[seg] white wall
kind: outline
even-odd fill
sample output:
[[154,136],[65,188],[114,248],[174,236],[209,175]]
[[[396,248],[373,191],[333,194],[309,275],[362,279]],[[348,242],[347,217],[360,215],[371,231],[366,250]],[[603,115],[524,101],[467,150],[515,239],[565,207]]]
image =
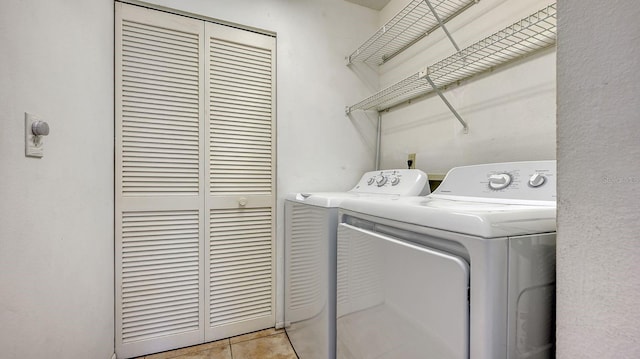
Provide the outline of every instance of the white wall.
[[[549,49],[443,91],[445,95],[469,126],[469,134],[464,134],[462,126],[441,100],[434,94],[383,113],[383,126],[381,168],[405,167],[408,153],[416,153],[416,167],[430,174],[445,174],[451,167],[470,164],[511,161],[555,159],[555,94],[555,49]],[[550,2],[546,0],[483,0],[449,22],[447,27],[458,45],[462,49],[547,6]],[[379,68],[381,86],[386,87],[430,65],[455,53],[455,49],[442,30],[437,30]],[[381,13],[381,26],[407,4],[409,0],[392,0]]]
[[[113,109],[113,2],[109,0],[92,1],[72,0],[35,1],[31,0],[2,0],[0,4],[0,165],[0,332],[1,358],[82,358],[109,359],[113,352]],[[38,114],[49,123],[52,132],[45,138],[45,153],[42,159],[26,158],[24,154],[24,111]]]
[[559,0],[558,85],[558,207],[557,272],[558,279],[557,308],[557,358],[564,359],[640,358],[640,206],[638,202],[640,197],[640,73],[637,68],[640,55],[640,8],[636,0],[624,0],[611,2]]
[[365,171],[370,171],[374,168],[375,126],[371,121],[351,121],[344,115],[344,107],[369,93],[365,83],[345,65],[344,58],[377,29],[378,12],[340,0],[223,0],[213,1],[191,0],[152,0],[146,2],[231,22],[277,32],[277,166],[278,186],[277,264],[278,268],[276,321],[280,323],[283,319],[283,196],[288,193],[304,191],[340,191],[350,189]]

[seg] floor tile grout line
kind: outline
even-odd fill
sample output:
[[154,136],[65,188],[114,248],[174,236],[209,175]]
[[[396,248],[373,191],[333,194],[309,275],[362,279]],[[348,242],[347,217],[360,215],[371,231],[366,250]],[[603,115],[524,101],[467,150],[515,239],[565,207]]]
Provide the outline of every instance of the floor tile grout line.
[[296,351],[290,339],[286,330],[283,330],[283,332],[284,332],[288,342],[295,355],[297,359],[299,359],[299,356]]
[[278,333],[276,333],[264,336],[248,339],[232,343],[229,344],[232,345],[240,343],[243,343],[249,341],[258,340],[256,339],[266,338],[274,336],[281,334],[280,332]]

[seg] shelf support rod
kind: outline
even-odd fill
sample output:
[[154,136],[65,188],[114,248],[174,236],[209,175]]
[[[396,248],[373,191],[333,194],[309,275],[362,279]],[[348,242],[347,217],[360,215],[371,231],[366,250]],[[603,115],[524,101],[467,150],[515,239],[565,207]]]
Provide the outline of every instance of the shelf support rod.
[[375,170],[379,170],[380,168],[380,162],[381,142],[381,138],[382,116],[380,112],[378,112],[377,115],[378,116],[377,123],[377,130],[376,147],[375,166]]
[[432,88],[438,95],[457,119],[462,125],[464,129],[464,134],[468,133],[468,126],[467,124],[461,117],[455,109],[446,98],[440,89],[437,87],[428,74],[427,73],[424,77],[430,85]]
[[452,36],[447,29],[445,24],[441,19],[432,5],[429,0],[424,0],[424,1],[427,5],[432,13],[447,36],[455,48],[457,52],[460,52],[460,49],[455,41]]

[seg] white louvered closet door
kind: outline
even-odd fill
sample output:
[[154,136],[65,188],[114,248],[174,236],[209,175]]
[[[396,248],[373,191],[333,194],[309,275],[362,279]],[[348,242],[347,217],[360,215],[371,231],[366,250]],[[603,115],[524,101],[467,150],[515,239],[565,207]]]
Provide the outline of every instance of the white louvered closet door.
[[207,175],[206,182],[207,240],[209,257],[206,266],[206,341],[213,340],[273,326],[275,322],[275,274],[275,38],[207,22],[206,27],[206,120],[207,146],[206,161]]
[[119,357],[131,357],[201,343],[204,336],[203,294],[204,280],[203,251],[205,218],[204,207],[204,65],[204,22],[123,4],[116,2],[116,177],[116,205],[115,222],[116,244],[116,350]]
[[275,210],[275,37],[116,2],[116,186],[115,232],[116,236],[116,351],[119,357],[132,357],[187,346],[274,326]]

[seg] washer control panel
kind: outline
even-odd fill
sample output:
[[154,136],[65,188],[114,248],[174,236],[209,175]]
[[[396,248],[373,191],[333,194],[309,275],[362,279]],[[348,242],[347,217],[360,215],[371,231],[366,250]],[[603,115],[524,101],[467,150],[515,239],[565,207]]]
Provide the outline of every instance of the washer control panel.
[[528,161],[524,162],[517,162],[486,164],[452,168],[434,194],[454,196],[492,198],[510,200],[556,201],[556,161]]
[[356,186],[349,192],[385,194],[395,194],[405,196],[411,196],[424,195],[429,193],[428,179],[426,174],[423,171],[414,169],[394,169],[390,170],[384,170],[368,172],[364,174]]

